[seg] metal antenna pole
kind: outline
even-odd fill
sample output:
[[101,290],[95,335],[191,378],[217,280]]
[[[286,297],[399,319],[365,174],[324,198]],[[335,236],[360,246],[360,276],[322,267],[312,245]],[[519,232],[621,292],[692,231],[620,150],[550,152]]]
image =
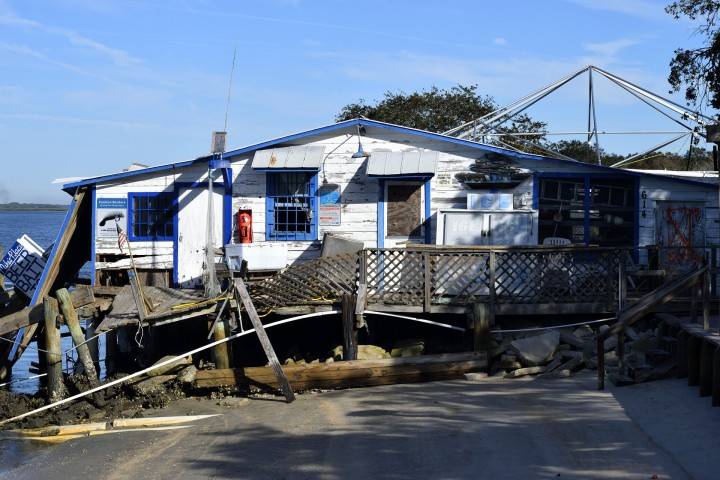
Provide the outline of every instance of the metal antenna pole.
[[610,166],[613,167],[619,167],[626,164],[631,163],[635,160],[640,158],[648,154],[665,147],[689,135],[692,135],[692,132],[687,132],[680,135],[669,140],[663,142],[641,153],[636,154],[620,161]]
[[588,72],[589,76],[590,90],[590,97],[592,114],[593,126],[593,132],[595,143],[595,147],[598,165],[602,165],[600,147],[599,142],[599,138],[597,134],[597,129],[596,108],[594,94],[594,90],[592,77],[593,67],[589,67]]
[[231,91],[236,60],[236,47],[233,52],[233,57],[231,71],[229,80],[227,96],[226,100],[226,104],[224,124],[224,129],[223,131],[227,132],[228,116],[229,106],[231,95]]

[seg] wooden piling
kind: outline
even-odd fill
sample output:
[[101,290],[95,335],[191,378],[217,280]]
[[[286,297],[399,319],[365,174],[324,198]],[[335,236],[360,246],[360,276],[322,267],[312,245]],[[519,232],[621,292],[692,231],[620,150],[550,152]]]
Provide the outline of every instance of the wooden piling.
[[677,379],[686,378],[688,375],[688,333],[681,329],[678,334],[678,342],[676,355],[677,363]]
[[78,357],[86,375],[92,386],[98,386],[98,376],[88,347],[85,340],[76,310],[73,306],[69,292],[63,288],[56,291],[56,295],[60,309],[63,315],[65,323],[70,331],[73,342],[76,347]]
[[708,268],[703,276],[701,281],[702,293],[702,305],[703,327],[706,331],[710,329],[711,301],[710,290],[711,283],[711,279],[710,268]]
[[478,352],[487,350],[491,339],[490,330],[491,325],[494,323],[493,306],[487,303],[476,303],[472,305],[472,319],[473,341],[473,348],[474,352]]
[[702,341],[697,335],[689,335],[687,344],[688,348],[688,386],[698,386],[700,382],[700,354]]
[[605,382],[605,368],[604,345],[604,340],[602,336],[596,333],[596,344],[597,360],[598,390],[604,390]]
[[47,391],[49,403],[52,403],[61,399],[65,396],[66,390],[63,381],[61,335],[57,324],[58,310],[58,302],[54,299],[50,297],[44,297],[43,301],[44,315],[44,326],[43,331],[46,351],[47,379]]
[[701,397],[710,396],[712,393],[712,373],[714,348],[712,343],[706,340],[702,340],[700,355],[699,376],[699,392]]
[[[222,369],[231,368],[231,362],[228,342],[225,342],[213,347],[213,353],[216,369]],[[215,322],[214,323],[213,337],[215,341],[223,340],[230,335],[230,330],[229,323],[226,318],[222,318]]]
[[712,396],[712,405],[716,407],[720,406],[720,346],[714,350],[713,355],[713,367]]
[[623,375],[625,374],[625,347],[624,349],[625,343],[625,333],[622,329],[617,335],[616,353],[618,360],[618,365],[620,374]]
[[[44,327],[42,325],[37,329],[36,336],[37,353],[38,357],[37,366],[39,374],[47,373],[47,362],[46,353],[47,349],[45,335],[44,331]],[[39,383],[41,388],[47,387],[47,376],[39,377]]]
[[105,366],[106,376],[109,376],[117,372],[118,364],[117,365],[118,356],[117,330],[112,330],[105,334]]
[[341,316],[343,328],[343,360],[357,360],[358,344],[358,334],[355,325],[355,312],[357,300],[357,296],[350,294],[343,294],[341,297]]

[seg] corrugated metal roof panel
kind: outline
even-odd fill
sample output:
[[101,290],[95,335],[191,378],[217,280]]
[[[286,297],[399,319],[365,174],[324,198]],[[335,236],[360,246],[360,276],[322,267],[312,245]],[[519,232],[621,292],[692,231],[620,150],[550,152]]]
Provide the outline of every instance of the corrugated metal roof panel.
[[323,146],[295,146],[293,147],[288,147],[260,150],[255,152],[252,163],[252,167],[258,169],[319,169],[321,164],[324,148]]
[[413,175],[430,174],[434,174],[436,170],[439,153],[434,151],[408,150],[410,151],[399,152],[377,151],[372,152],[368,160],[367,171],[367,175],[377,176]]

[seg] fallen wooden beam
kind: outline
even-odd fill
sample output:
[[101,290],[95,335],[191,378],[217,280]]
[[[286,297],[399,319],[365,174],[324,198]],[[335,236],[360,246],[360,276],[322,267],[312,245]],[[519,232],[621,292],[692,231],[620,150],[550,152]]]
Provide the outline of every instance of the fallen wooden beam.
[[[244,307],[247,314],[250,319],[259,340],[269,362],[272,371],[285,396],[288,403],[294,401],[295,397],[291,386],[280,364],[276,354],[263,325],[258,315],[245,285],[242,279],[236,278],[234,282],[235,291]],[[238,314],[240,312],[238,305]]]
[[[42,302],[31,307],[26,307],[19,311],[0,318],[0,335],[12,332],[24,327],[37,324],[44,321],[44,308]],[[74,308],[79,308],[92,303],[95,301],[92,288],[88,286],[78,286],[69,294]]]
[[[344,388],[419,382],[459,378],[465,373],[487,368],[487,357],[485,352],[475,353],[474,352],[372,360],[339,361],[330,363],[284,366],[283,370],[288,379],[296,389],[305,390],[316,388]],[[194,387],[205,388],[225,386],[243,386],[254,385],[277,389],[279,386],[271,367],[248,367],[244,368],[213,370],[202,370],[197,372]]]

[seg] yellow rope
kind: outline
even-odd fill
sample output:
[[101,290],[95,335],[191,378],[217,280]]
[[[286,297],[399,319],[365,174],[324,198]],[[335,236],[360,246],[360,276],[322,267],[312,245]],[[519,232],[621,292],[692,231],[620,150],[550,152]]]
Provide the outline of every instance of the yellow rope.
[[170,310],[174,310],[187,308],[194,307],[198,307],[212,304],[213,303],[217,303],[220,301],[228,300],[232,299],[232,296],[220,296],[211,299],[207,299],[202,301],[196,302],[191,302],[180,304],[170,307]]

